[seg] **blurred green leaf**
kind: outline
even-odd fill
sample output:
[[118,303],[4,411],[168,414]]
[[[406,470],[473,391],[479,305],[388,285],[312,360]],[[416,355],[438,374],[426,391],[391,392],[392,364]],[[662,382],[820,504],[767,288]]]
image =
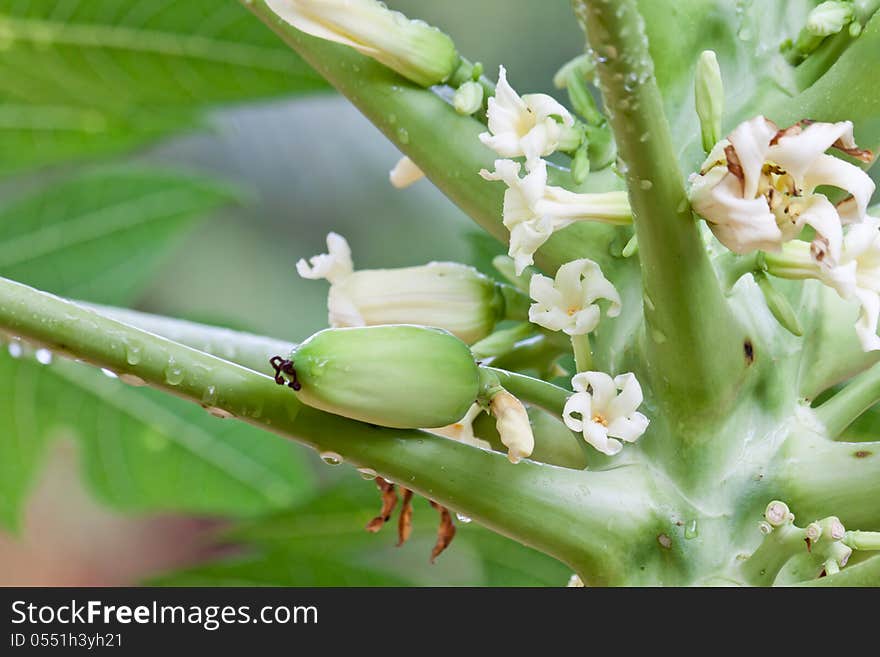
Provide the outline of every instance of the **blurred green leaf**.
[[0,10],[0,173],[69,159],[121,151],[196,124],[199,110],[220,104],[327,89],[326,83],[237,2],[210,0],[6,0]]
[[94,369],[59,359],[45,366],[27,352],[14,359],[5,350],[0,353],[0,380],[5,388],[0,403],[0,524],[11,529],[17,527],[20,507],[49,442],[63,437],[76,440],[81,449],[81,461],[92,489],[113,507],[135,511],[166,511],[250,515],[287,507],[311,489],[312,474],[302,459],[301,451],[292,443],[239,422],[225,421],[212,417],[203,408],[150,389],[135,389]]
[[242,523],[222,536],[232,550],[232,554],[214,562],[162,576],[149,583],[162,586],[241,586],[245,585],[300,586],[512,586],[562,586],[572,573],[562,563],[476,525],[457,522],[457,533],[452,545],[430,566],[429,555],[434,542],[438,515],[424,500],[414,499],[413,534],[404,547],[395,547],[397,515],[376,535],[368,533],[363,527],[379,510],[379,497],[374,484],[349,474],[334,487],[285,513]]
[[227,184],[207,178],[149,169],[112,168],[86,173],[40,189],[0,206],[0,275],[67,296],[108,304],[125,304],[145,284],[186,230],[207,213],[236,199],[239,193]]

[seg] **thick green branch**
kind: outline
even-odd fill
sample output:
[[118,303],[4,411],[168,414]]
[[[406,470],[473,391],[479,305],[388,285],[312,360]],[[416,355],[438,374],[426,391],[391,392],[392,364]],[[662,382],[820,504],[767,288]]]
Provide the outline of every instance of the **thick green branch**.
[[[485,181],[477,174],[481,168],[493,169],[496,155],[479,141],[478,134],[486,129],[476,118],[458,115],[448,103],[432,91],[414,85],[382,65],[348,47],[310,36],[279,20],[263,0],[243,1],[246,6],[344,95],[402,151],[415,162],[444,193],[482,227],[501,242],[508,242],[508,230],[500,223],[504,185]],[[612,260],[607,247],[619,232],[614,227],[591,222],[579,222],[556,234],[538,253],[537,262],[542,268],[551,272],[567,261],[588,255],[604,266]],[[588,176],[585,189],[607,191],[618,185],[609,169]],[[565,171],[561,178],[571,182]]]
[[293,439],[319,450],[336,452],[353,465],[370,468],[416,492],[469,515],[492,529],[560,558],[597,584],[630,581],[629,562],[640,538],[651,538],[651,526],[660,523],[659,494],[643,471],[633,466],[600,473],[583,472],[526,462],[512,466],[501,453],[488,452],[414,430],[395,430],[370,426],[303,406],[290,389],[275,385],[273,378],[102,316],[92,310],[5,279],[0,279],[0,330],[119,373],[136,376],[152,386],[200,404],[209,397],[215,414],[220,410],[255,425]]
[[880,363],[874,366],[858,375],[840,391],[816,409],[816,414],[827,430],[830,436],[837,437],[861,415],[880,400]]
[[799,520],[806,522],[833,515],[838,516],[845,526],[865,530],[880,530],[880,442],[833,442],[818,434],[803,433],[792,436],[784,445],[781,460],[776,466],[776,477],[780,486],[780,495],[787,501]]
[[643,23],[634,0],[600,1],[574,0],[575,10],[585,25],[591,46],[596,55],[602,93],[626,173],[637,236],[642,269],[648,352],[655,393],[678,408],[698,413],[718,405],[719,400],[730,397],[746,367],[743,346],[746,335],[730,311],[711,266],[688,201],[656,81]]
[[875,587],[880,586],[880,556],[874,556],[862,562],[850,565],[833,575],[801,583],[797,586],[812,587]]

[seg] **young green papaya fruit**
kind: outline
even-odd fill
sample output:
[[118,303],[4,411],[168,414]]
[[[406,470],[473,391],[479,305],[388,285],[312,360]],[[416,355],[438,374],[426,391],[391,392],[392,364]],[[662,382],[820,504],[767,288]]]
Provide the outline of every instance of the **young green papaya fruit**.
[[293,376],[291,384],[304,404],[335,414],[376,425],[398,428],[434,428],[453,424],[464,416],[478,395],[479,373],[474,358],[466,344],[445,330],[411,325],[384,325],[376,326],[326,329],[316,333],[293,350],[289,362],[273,359],[273,365],[279,373],[276,380],[284,384],[280,371]]

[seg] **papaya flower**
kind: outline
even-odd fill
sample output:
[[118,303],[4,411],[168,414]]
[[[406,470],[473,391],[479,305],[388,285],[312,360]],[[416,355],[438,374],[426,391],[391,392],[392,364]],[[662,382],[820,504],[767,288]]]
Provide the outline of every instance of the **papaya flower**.
[[616,289],[604,276],[598,264],[591,260],[585,258],[566,263],[559,268],[554,279],[538,274],[533,275],[530,281],[530,295],[534,302],[529,309],[529,321],[551,330],[562,331],[569,335],[581,335],[592,332],[598,325],[600,318],[599,298],[611,302],[606,314],[611,318],[619,315],[621,308],[621,299]]
[[603,454],[614,455],[621,451],[624,442],[635,442],[645,431],[649,423],[648,418],[636,410],[644,400],[641,387],[634,374],[628,373],[613,378],[606,373],[592,371],[579,373],[572,378],[572,387],[575,392],[566,402],[563,412],[563,420],[571,430],[582,434],[586,442]]
[[544,156],[549,155],[558,149],[561,143],[574,137],[565,129],[574,126],[574,119],[565,107],[549,95],[537,93],[520,96],[508,83],[505,68],[500,66],[495,95],[487,100],[488,109],[487,114],[489,131],[479,134],[480,141],[504,158],[525,156],[528,168]]
[[534,253],[557,231],[577,221],[595,221],[619,225],[631,223],[632,219],[631,211],[626,193],[616,191],[600,193],[575,193],[560,187],[548,185],[546,162],[540,159],[520,178],[521,164],[509,159],[495,160],[495,171],[481,170],[480,175],[487,181],[503,181],[507,186],[503,201],[503,223],[510,232],[509,255],[514,259],[517,276],[534,262]]
[[[694,210],[706,220],[715,236],[731,251],[742,254],[757,250],[778,251],[783,243],[798,237],[805,226],[811,226],[817,235],[812,243],[813,258],[834,267],[840,257],[843,235],[842,225],[862,221],[875,186],[868,175],[855,165],[825,153],[830,147],[866,162],[871,160],[872,154],[855,146],[852,122],[816,123],[804,121],[782,130],[761,115],[737,125],[727,139],[717,142],[699,172],[691,177],[690,199]],[[821,186],[835,187],[850,193],[847,198],[835,205],[823,194],[816,191]]]

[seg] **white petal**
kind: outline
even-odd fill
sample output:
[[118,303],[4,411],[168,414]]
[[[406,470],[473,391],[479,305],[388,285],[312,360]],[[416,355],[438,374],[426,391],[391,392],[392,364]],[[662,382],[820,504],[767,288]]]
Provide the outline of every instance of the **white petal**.
[[537,93],[538,94],[527,94],[522,96],[523,103],[536,115],[539,122],[552,116],[556,116],[560,117],[563,123],[568,126],[574,126],[574,120],[572,116],[565,107],[549,95]]
[[[583,431],[584,424],[590,420],[592,407],[590,394],[583,391],[579,391],[567,399],[563,411],[563,420],[567,427],[572,430],[579,433]],[[580,418],[573,417],[575,413],[579,414]]]
[[328,249],[328,254],[321,254],[311,257],[308,263],[303,259],[299,260],[296,265],[297,271],[301,277],[309,279],[317,279],[324,278],[332,283],[341,280],[352,273],[353,267],[351,256],[351,251],[347,242],[341,235],[332,232],[327,235],[326,241]]
[[877,334],[878,322],[880,318],[880,296],[875,292],[857,288],[855,295],[861,306],[860,312],[855,326],[857,335],[864,351],[871,351],[880,349],[880,338]]
[[518,223],[511,229],[508,255],[515,260],[515,273],[520,276],[526,267],[533,264],[533,256],[536,250],[547,241],[553,232],[552,225],[544,221],[536,220]]
[[649,424],[649,419],[639,412],[635,412],[630,416],[617,418],[610,423],[608,427],[608,435],[616,437],[628,442],[634,442],[644,434]]
[[643,395],[641,387],[635,375],[630,373],[617,376],[614,380],[614,384],[621,391],[612,402],[607,406],[607,415],[609,420],[619,417],[628,417],[640,406],[643,401]]
[[527,161],[527,165],[530,169],[540,165],[539,161],[542,156],[547,155],[555,151],[558,144],[558,135],[559,131],[556,123],[551,119],[539,123],[520,138],[519,142],[521,150]]
[[[493,150],[499,155],[506,158],[517,157],[523,155],[519,137],[516,133],[508,131],[493,135],[487,132],[480,133],[479,138],[482,143]],[[492,99],[489,100],[491,105]]]
[[743,122],[735,128],[728,138],[734,149],[742,167],[744,177],[742,197],[750,200],[756,196],[760,177],[769,147],[770,141],[778,131],[777,127],[762,116],[758,116],[750,120]]
[[818,122],[807,126],[799,133],[781,137],[776,145],[771,146],[767,154],[767,159],[779,165],[789,173],[802,185],[806,173],[818,157],[824,153],[839,139],[843,138],[852,143],[852,122],[830,123]]
[[607,429],[599,423],[595,422],[587,422],[582,432],[585,440],[601,453],[611,456],[615,455],[621,451],[623,446],[621,442],[613,438],[609,438]]
[[347,294],[340,284],[331,285],[328,297],[328,321],[330,326],[335,328],[365,326],[366,323],[357,306],[351,297]]
[[860,221],[865,216],[870,199],[875,190],[875,184],[865,171],[850,163],[830,155],[822,154],[812,162],[806,173],[805,185],[808,191],[812,191],[816,186],[825,185],[837,187],[850,193],[853,197],[849,201],[838,206],[838,211],[844,223],[852,223]]
[[[616,396],[617,390],[613,380],[609,375],[603,372],[591,371],[577,374],[575,378],[583,376],[592,391],[593,406],[596,412],[600,412],[605,413],[610,403]],[[574,378],[572,382],[574,386]]]
[[530,278],[529,289],[530,297],[540,305],[550,307],[558,307],[562,305],[563,301],[562,294],[557,289],[554,284],[554,280],[549,277],[539,274],[535,274]]
[[529,321],[533,323],[548,329],[557,331],[562,330],[569,334],[574,321],[572,317],[558,307],[553,306],[542,308],[536,305],[532,305],[529,310]]
[[600,308],[596,305],[591,305],[573,314],[575,315],[569,318],[569,326],[562,330],[569,335],[581,335],[593,332],[598,325],[600,320]]
[[812,226],[817,234],[817,239],[813,242],[814,252],[822,255],[816,259],[832,266],[838,262],[840,258],[843,235],[840,219],[835,208],[826,197],[816,194],[808,198],[805,205],[800,214],[797,222],[798,228],[804,224]]

